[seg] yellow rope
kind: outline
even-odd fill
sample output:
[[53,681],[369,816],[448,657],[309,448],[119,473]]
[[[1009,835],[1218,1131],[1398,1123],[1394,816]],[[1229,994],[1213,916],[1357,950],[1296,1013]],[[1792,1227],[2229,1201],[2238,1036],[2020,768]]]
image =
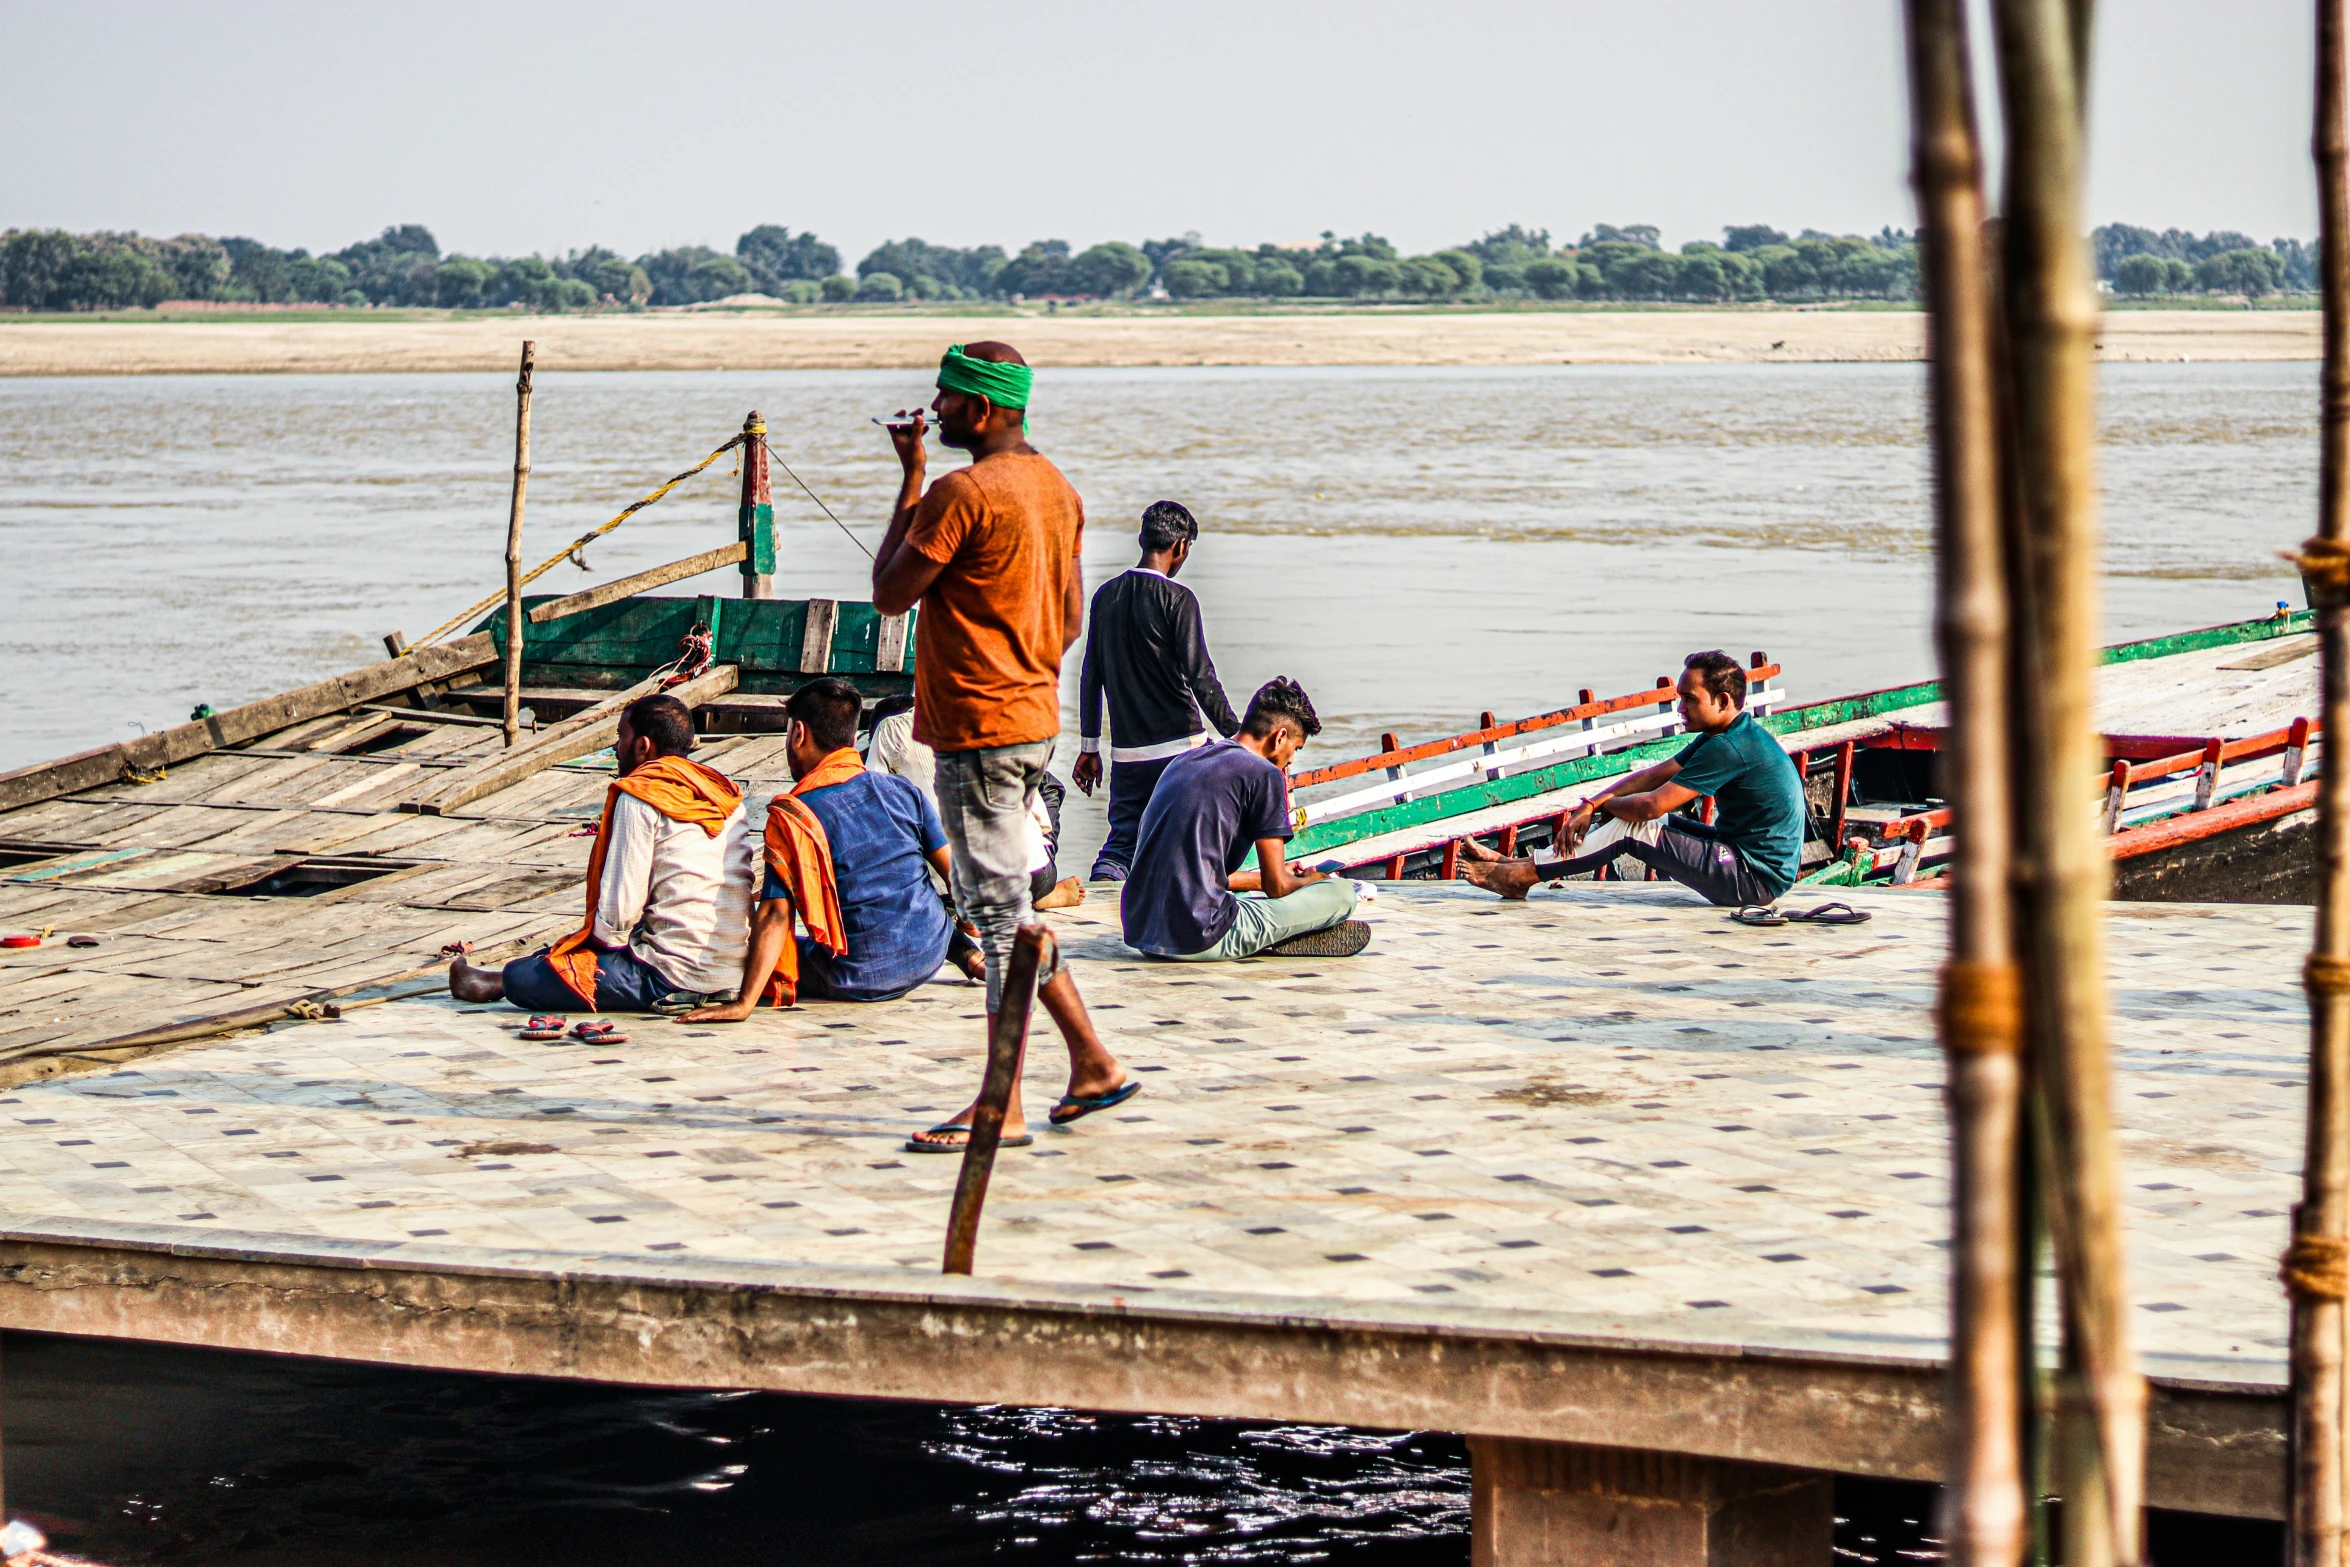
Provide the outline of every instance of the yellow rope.
[[2312,952],[2305,960],[2303,976],[2304,987],[2314,997],[2329,996],[2350,992],[2350,960]]
[[2345,1264],[2345,1243],[2337,1238],[2315,1235],[2296,1235],[2281,1260],[2280,1277],[2290,1294],[2303,1300],[2318,1301],[2341,1301],[2349,1293],[2350,1271]]
[[2306,541],[2299,556],[2289,555],[2302,575],[2311,606],[2317,609],[2339,609],[2350,603],[2350,543],[2314,536]]
[[1955,1057],[2016,1055],[2022,1047],[2023,1017],[2019,971],[2012,965],[1952,959],[1942,969],[1938,1014],[1946,1052]]
[[[578,560],[578,552],[590,543],[619,526],[635,513],[658,501],[680,484],[708,468],[720,457],[741,447],[746,437],[737,434],[695,466],[677,475],[603,524],[584,534],[553,556],[523,574],[521,581],[525,586],[567,558]],[[416,647],[435,642],[452,630],[472,620],[504,600],[507,594],[501,589],[474,604],[420,639]]]

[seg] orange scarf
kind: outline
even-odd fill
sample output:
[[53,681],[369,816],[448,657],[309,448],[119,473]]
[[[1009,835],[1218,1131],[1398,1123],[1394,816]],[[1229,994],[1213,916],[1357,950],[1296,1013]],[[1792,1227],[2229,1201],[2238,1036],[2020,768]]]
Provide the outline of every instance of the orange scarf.
[[597,951],[592,944],[613,812],[618,798],[624,793],[642,801],[672,820],[698,826],[714,838],[741,802],[741,791],[719,772],[683,756],[662,755],[615,780],[608,789],[591,854],[586,883],[587,920],[582,929],[558,941],[549,952],[549,963],[557,975],[590,1011],[596,1010]]
[[[807,776],[797,781],[788,795],[776,797],[769,806],[764,836],[766,865],[782,883],[812,940],[836,956],[846,956],[845,923],[839,906],[835,871],[828,839],[817,815],[796,796],[842,783],[865,772],[861,757],[849,747],[826,756]],[[788,1007],[795,1003],[799,976],[799,955],[796,941],[787,938],[762,998],[769,1006]]]

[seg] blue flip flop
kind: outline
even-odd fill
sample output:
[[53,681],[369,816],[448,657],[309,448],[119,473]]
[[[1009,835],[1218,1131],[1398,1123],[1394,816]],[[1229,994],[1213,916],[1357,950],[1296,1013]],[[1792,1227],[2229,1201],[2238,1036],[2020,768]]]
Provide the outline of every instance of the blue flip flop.
[[1130,1078],[1118,1087],[1099,1095],[1089,1096],[1064,1095],[1048,1114],[1049,1123],[1056,1127],[1065,1127],[1090,1114],[1122,1104],[1139,1092],[1142,1086],[1138,1079]]

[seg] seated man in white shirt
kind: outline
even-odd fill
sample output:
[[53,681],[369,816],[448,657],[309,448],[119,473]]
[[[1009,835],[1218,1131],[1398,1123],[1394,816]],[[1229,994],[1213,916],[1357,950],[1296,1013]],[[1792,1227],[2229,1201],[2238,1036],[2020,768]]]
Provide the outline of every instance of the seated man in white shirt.
[[689,710],[675,697],[654,694],[629,705],[621,719],[614,748],[619,775],[609,788],[587,871],[586,924],[553,946],[494,971],[456,959],[450,969],[451,995],[472,1003],[499,999],[533,1011],[647,1011],[670,996],[731,995],[741,983],[749,939],[749,912],[759,867],[759,851],[735,784],[689,757],[695,739]]
[[[1047,771],[1031,804],[1030,862],[1032,907],[1041,912],[1079,905],[1085,900],[1085,883],[1074,877],[1061,878],[1057,865],[1061,810],[1066,791],[1060,781]],[[928,746],[913,738],[914,714],[911,705],[894,707],[895,699],[885,699],[877,707],[864,759],[870,771],[906,777],[936,806],[935,755]],[[963,967],[964,947],[960,942],[949,957]]]

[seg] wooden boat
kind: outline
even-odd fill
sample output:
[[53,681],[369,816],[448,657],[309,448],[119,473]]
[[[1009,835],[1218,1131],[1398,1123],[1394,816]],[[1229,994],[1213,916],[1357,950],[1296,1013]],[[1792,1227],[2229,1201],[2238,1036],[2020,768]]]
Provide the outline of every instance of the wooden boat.
[[[2121,899],[2305,903],[2313,900],[2317,648],[2309,614],[2280,607],[2274,615],[2106,648],[2098,715],[2106,733],[2107,776],[2084,781],[2083,808],[2101,810]],[[1485,714],[1478,729],[1408,746],[1387,735],[1380,753],[1296,774],[1297,856],[1387,878],[1453,878],[1467,840],[1509,853],[1548,852],[1571,808],[1628,772],[1668,756],[1685,743],[1666,676],[1651,689],[1602,700],[1586,689],[1572,707],[1504,724]],[[1931,681],[1802,705],[1788,705],[1780,665],[1753,654],[1748,705],[1802,768],[1810,811],[1802,884],[1936,887],[1949,851],[1949,818],[1934,776],[1945,725],[1939,687]]]

